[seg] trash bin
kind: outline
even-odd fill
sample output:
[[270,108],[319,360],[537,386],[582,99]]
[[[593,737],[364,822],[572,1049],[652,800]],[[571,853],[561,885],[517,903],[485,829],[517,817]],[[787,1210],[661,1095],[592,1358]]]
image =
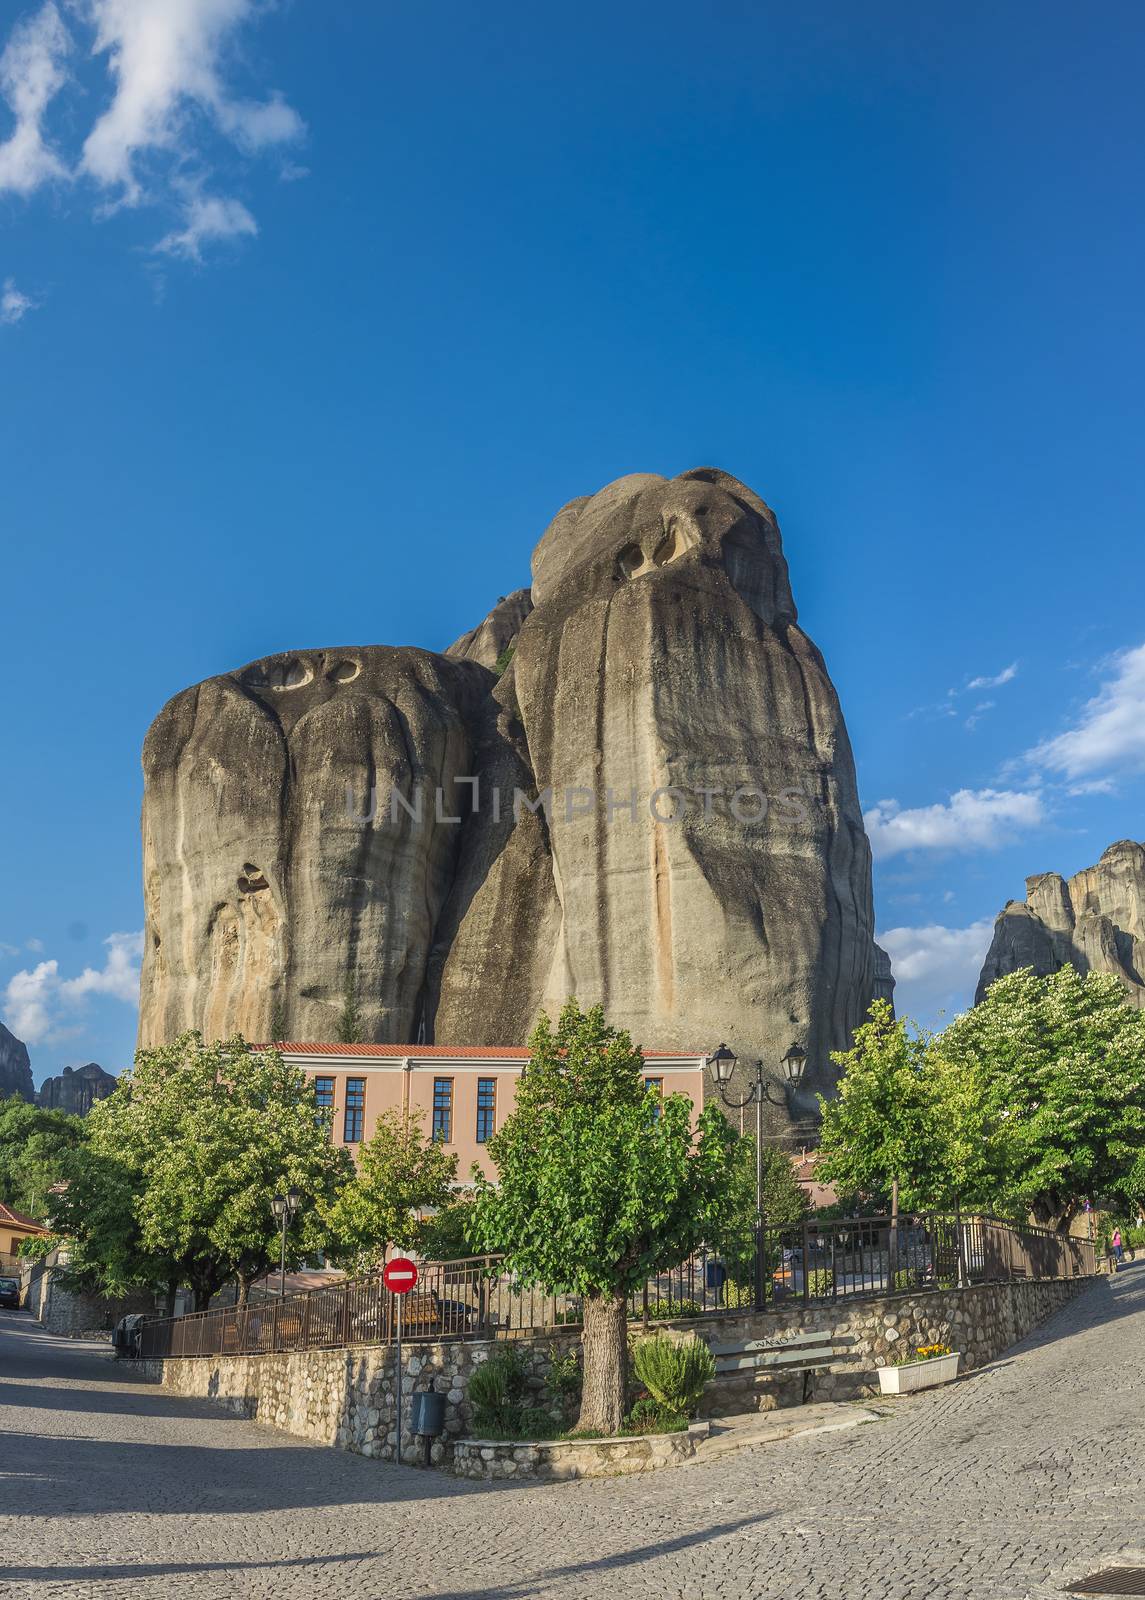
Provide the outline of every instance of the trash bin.
[[418,1391],[411,1396],[411,1429],[416,1436],[427,1438],[436,1437],[444,1431],[445,1413],[445,1395],[433,1391]]
[[125,1357],[138,1358],[141,1353],[142,1330],[145,1319],[143,1314],[129,1314],[119,1319],[112,1332],[111,1341],[117,1360]]
[[721,1259],[711,1259],[706,1264],[706,1286],[708,1290],[718,1293],[723,1287],[727,1278],[727,1268]]

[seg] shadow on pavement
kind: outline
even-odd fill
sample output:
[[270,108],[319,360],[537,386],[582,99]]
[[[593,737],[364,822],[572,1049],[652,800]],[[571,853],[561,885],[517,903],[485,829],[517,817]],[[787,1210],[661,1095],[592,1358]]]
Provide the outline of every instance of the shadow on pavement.
[[[245,1558],[240,1562],[165,1563],[75,1566],[0,1566],[0,1580],[12,1582],[121,1580],[183,1575],[333,1566],[339,1563],[389,1557],[392,1552],[387,1544],[375,1550],[264,1560]],[[534,1593],[537,1584],[590,1573],[615,1572],[619,1577],[625,1570],[648,1560],[689,1549],[768,1521],[776,1513],[768,1512],[712,1525],[697,1533],[692,1532],[620,1553],[535,1571],[503,1585],[443,1592],[435,1600],[517,1600]]]

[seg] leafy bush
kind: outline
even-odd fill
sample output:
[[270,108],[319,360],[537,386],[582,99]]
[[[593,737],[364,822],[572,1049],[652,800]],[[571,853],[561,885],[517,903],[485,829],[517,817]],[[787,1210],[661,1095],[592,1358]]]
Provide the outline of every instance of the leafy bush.
[[675,1341],[662,1334],[636,1342],[633,1348],[633,1363],[638,1377],[655,1400],[670,1411],[687,1416],[695,1413],[705,1384],[715,1374],[715,1362],[707,1345],[694,1337],[684,1341]]
[[467,1232],[472,1216],[472,1201],[464,1200],[444,1206],[432,1217],[419,1224],[417,1248],[425,1260],[445,1262],[465,1259],[473,1254],[469,1247]]
[[537,1406],[524,1406],[520,1411],[516,1426],[516,1432],[519,1437],[530,1439],[550,1439],[560,1435],[566,1430],[566,1421],[545,1408]]
[[624,1431],[635,1434],[663,1433],[681,1431],[687,1427],[687,1417],[660,1404],[648,1395],[634,1403],[624,1422]]
[[474,1371],[469,1380],[467,1391],[473,1410],[473,1425],[479,1433],[502,1432],[512,1435],[520,1424],[523,1405],[527,1392],[527,1368],[516,1349],[509,1347],[491,1357]]
[[904,1292],[917,1288],[919,1281],[918,1273],[913,1269],[905,1268],[897,1270],[894,1276],[893,1288],[897,1292]]
[[545,1379],[545,1389],[555,1410],[568,1420],[579,1404],[582,1388],[582,1374],[576,1351],[571,1350],[562,1356],[557,1346],[553,1344],[550,1348],[550,1367]]
[[834,1283],[834,1276],[832,1270],[825,1268],[819,1268],[809,1272],[807,1278],[808,1294],[813,1297],[831,1295]]
[[664,1320],[702,1315],[703,1309],[699,1302],[690,1299],[676,1300],[661,1299],[649,1303],[647,1314],[648,1320]]

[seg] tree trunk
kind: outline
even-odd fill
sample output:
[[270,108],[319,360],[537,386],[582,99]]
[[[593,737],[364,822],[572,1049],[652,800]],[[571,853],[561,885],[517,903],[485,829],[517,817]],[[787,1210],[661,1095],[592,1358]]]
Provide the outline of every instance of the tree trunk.
[[238,1308],[245,1309],[249,1302],[251,1285],[253,1280],[249,1275],[239,1274],[237,1278],[238,1286],[237,1303]]
[[584,1362],[582,1401],[576,1432],[591,1431],[614,1435],[620,1431],[625,1410],[627,1351],[626,1301],[623,1295],[595,1294],[585,1299],[582,1339]]

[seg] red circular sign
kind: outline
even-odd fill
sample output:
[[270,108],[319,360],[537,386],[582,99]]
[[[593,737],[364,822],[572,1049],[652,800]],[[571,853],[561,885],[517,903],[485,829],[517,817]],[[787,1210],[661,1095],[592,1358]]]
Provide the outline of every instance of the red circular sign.
[[414,1262],[405,1257],[396,1257],[387,1262],[382,1273],[384,1285],[394,1294],[405,1295],[412,1291],[418,1280],[417,1268]]

